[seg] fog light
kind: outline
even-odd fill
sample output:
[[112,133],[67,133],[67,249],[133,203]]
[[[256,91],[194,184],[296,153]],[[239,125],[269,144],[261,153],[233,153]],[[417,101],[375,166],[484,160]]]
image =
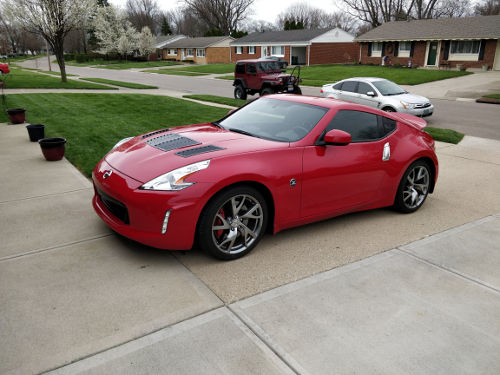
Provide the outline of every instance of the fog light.
[[171,209],[167,211],[166,211],[162,227],[162,234],[165,234],[167,230],[169,219],[171,213]]

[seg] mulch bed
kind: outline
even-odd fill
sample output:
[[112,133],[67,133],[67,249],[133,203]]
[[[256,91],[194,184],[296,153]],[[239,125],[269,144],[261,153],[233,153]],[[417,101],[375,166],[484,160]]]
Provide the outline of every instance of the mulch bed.
[[475,102],[481,103],[498,104],[500,104],[500,99],[492,98],[483,97],[475,100],[477,101]]

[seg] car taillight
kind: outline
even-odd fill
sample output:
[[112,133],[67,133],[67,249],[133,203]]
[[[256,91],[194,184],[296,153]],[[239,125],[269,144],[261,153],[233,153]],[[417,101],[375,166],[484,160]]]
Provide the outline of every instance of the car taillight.
[[323,93],[323,89],[322,90],[321,88],[320,93]]

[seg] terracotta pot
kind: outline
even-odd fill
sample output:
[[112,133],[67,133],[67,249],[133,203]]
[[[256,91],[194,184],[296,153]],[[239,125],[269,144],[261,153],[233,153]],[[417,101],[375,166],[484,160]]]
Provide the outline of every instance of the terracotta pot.
[[25,114],[26,110],[23,108],[14,108],[10,109],[7,109],[7,113],[12,124],[17,124],[24,123],[25,119]]
[[26,126],[29,136],[31,142],[36,142],[41,139],[45,137],[44,135],[44,131],[45,125],[41,124],[32,124]]
[[42,152],[44,156],[47,161],[55,161],[60,160],[64,157],[66,140],[65,138],[43,138],[38,141],[40,145]]

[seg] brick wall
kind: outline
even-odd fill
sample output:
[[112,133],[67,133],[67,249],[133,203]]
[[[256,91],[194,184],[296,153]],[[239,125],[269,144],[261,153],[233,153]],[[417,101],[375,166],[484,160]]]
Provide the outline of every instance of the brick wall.
[[337,63],[349,63],[358,62],[359,58],[359,43],[313,43],[310,48],[310,65]]
[[255,54],[249,54],[248,51],[248,47],[243,47],[243,53],[241,54],[236,54],[236,50],[234,46],[229,48],[231,48],[231,62],[235,63],[236,62],[240,60],[255,59],[257,59],[261,57],[261,47],[256,45],[255,50]]
[[206,62],[209,63],[229,63],[230,61],[230,47],[209,47],[205,49],[206,57]]

